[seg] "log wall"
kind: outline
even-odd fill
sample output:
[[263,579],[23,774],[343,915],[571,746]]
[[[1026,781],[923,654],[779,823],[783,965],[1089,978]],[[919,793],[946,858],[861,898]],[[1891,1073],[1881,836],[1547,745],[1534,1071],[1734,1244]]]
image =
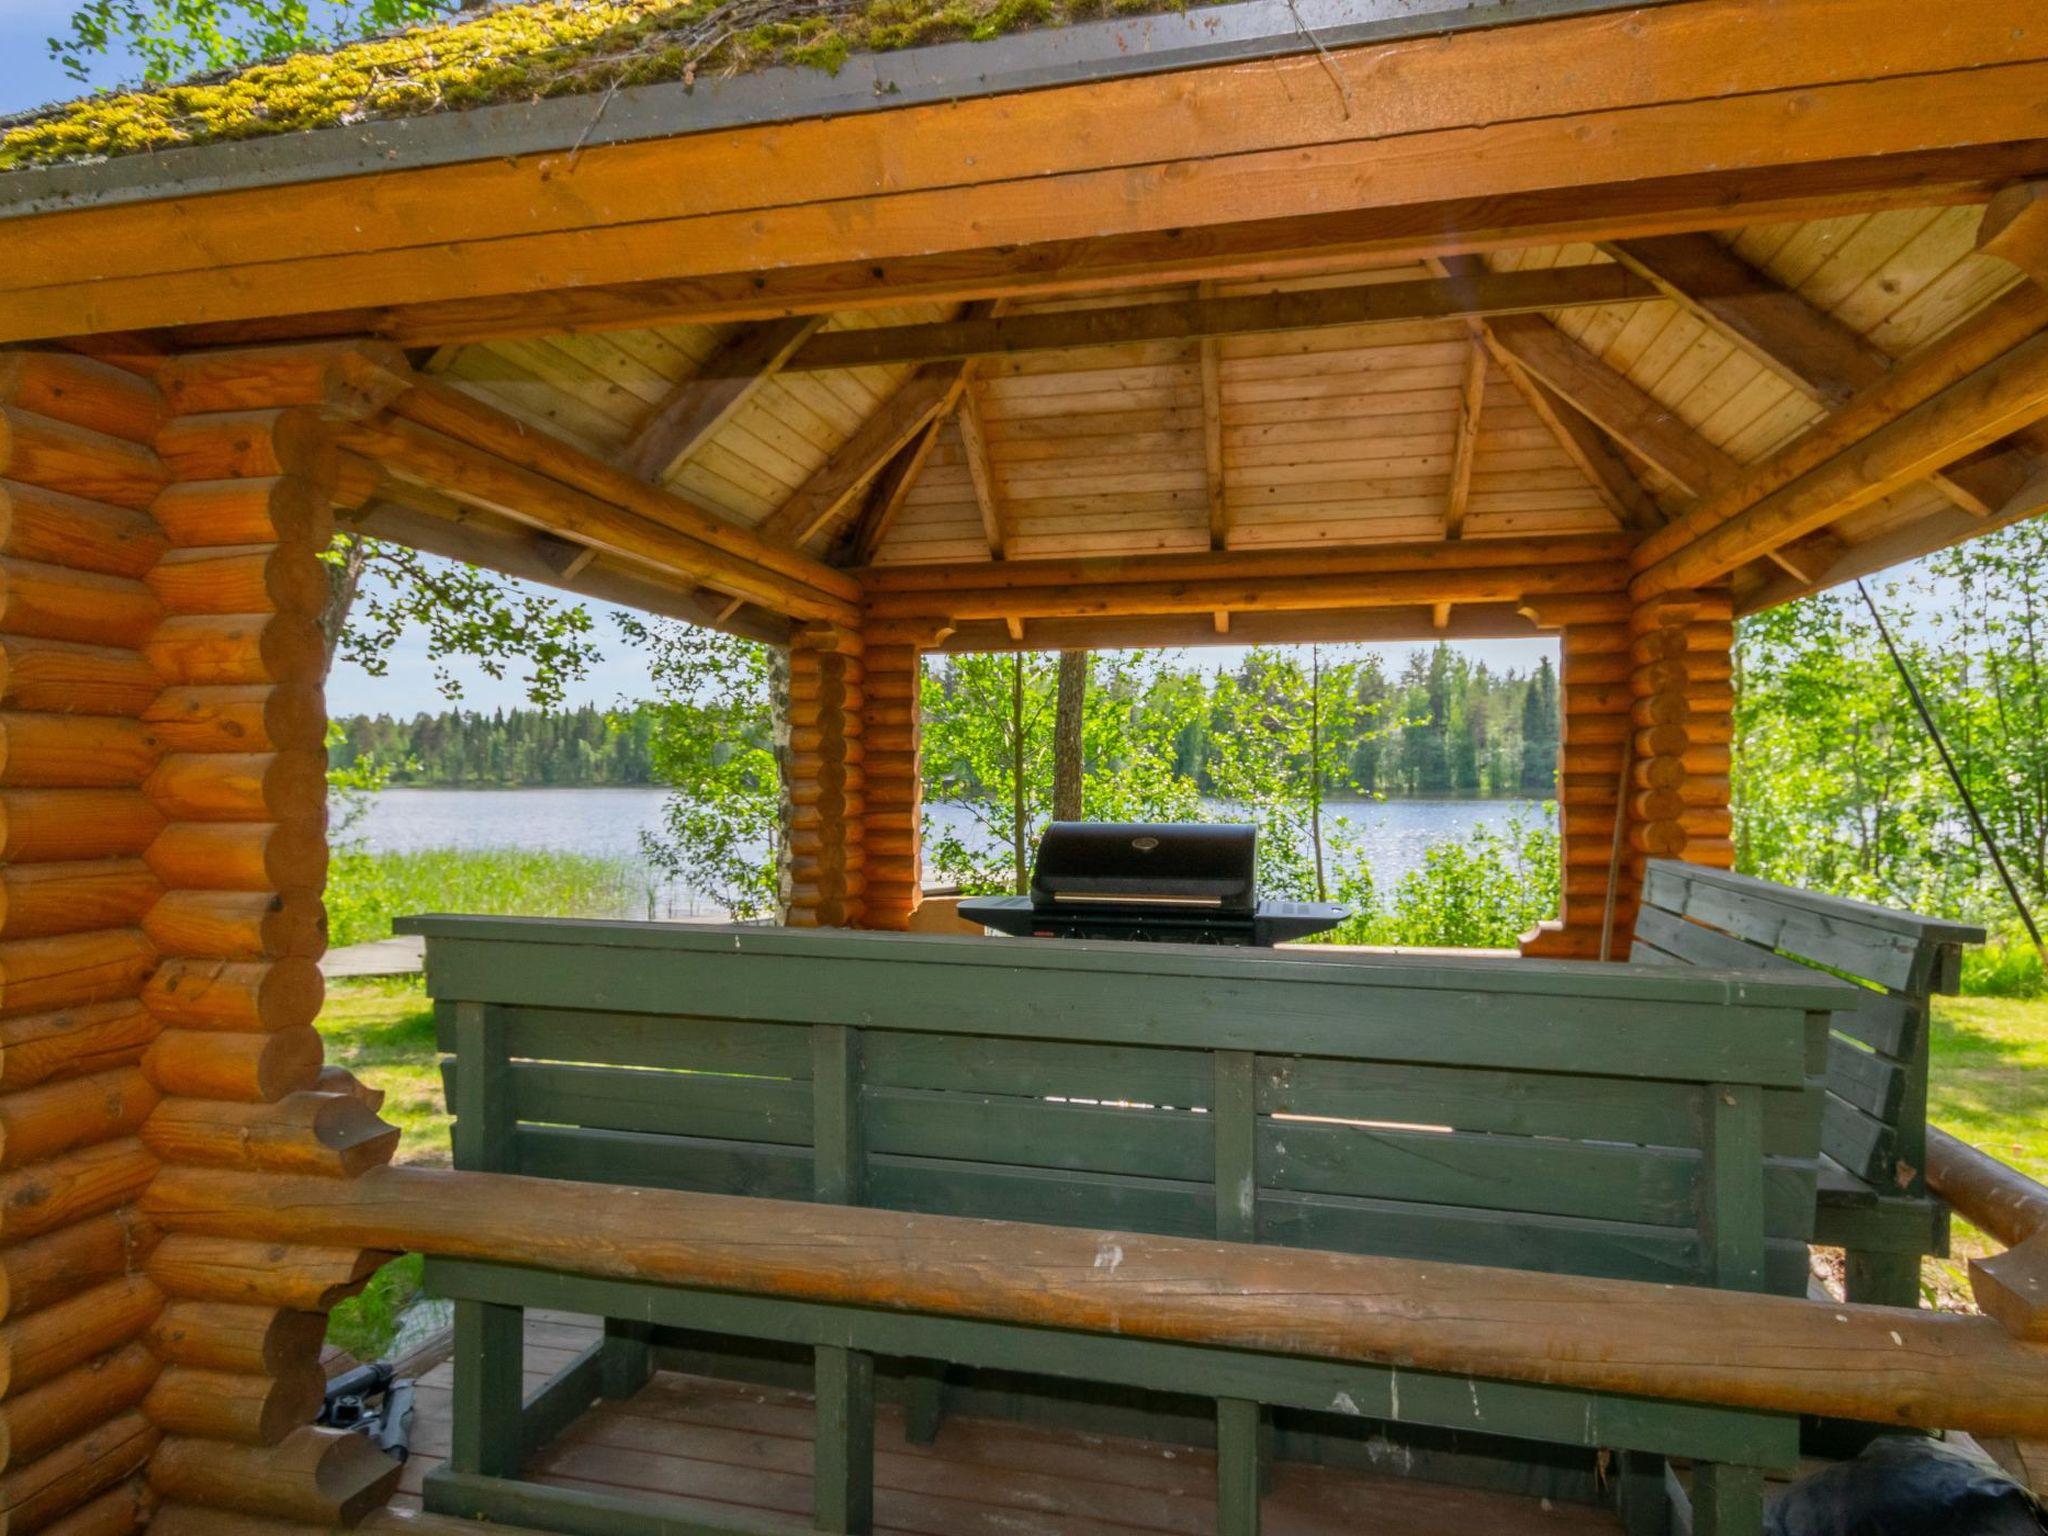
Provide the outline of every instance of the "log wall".
[[1559,791],[1563,891],[1560,918],[1523,937],[1525,957],[1601,959],[1612,870],[1613,908],[1606,958],[1626,960],[1648,858],[1681,858],[1722,868],[1733,867],[1728,767],[1732,740],[1732,606],[1726,592],[1682,592],[1636,604],[1615,596],[1534,605],[1530,616],[1560,632],[1561,712]]
[[867,694],[862,729],[866,760],[866,813],[864,829],[867,885],[863,927],[901,931],[907,928],[921,894],[921,656],[916,647],[908,645],[870,645],[867,654]]
[[787,835],[782,874],[783,921],[795,927],[857,926],[862,921],[866,878],[863,831],[866,804],[863,730],[865,695],[864,647],[858,630],[820,624],[801,626],[794,632],[788,654],[783,752]]
[[324,1073],[317,1033],[326,856],[320,609],[334,461],[320,411],[334,349],[273,349],[196,368],[174,361],[127,366],[59,353],[7,356],[0,418],[0,1036],[0,1443],[0,1504],[9,1533],[134,1530],[164,1498],[268,1515],[332,1519],[346,1500],[380,1502],[397,1469],[306,1425],[320,1406],[323,1310],[364,1283],[379,1255],[174,1237],[159,1242],[132,1203],[167,1164],[344,1177],[387,1160],[398,1136],[346,1073]]

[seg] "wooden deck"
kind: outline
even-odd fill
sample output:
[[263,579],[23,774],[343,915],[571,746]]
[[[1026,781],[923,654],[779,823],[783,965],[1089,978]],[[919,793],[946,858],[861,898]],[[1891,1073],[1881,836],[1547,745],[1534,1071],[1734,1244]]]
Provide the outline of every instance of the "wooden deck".
[[[1215,1528],[1214,1455],[1209,1450],[951,1415],[930,1447],[906,1444],[900,1412],[886,1405],[877,1409],[877,1531],[897,1536],[1204,1536]],[[609,1493],[670,1495],[703,1519],[809,1521],[813,1415],[808,1395],[661,1372],[630,1402],[598,1404],[541,1454],[528,1474],[543,1483]],[[1476,1531],[1514,1531],[1524,1536],[1622,1530],[1614,1516],[1579,1505],[1550,1508],[1530,1499],[1303,1464],[1282,1464],[1261,1510],[1266,1536],[1351,1536],[1366,1529],[1394,1536],[1467,1536]],[[413,1452],[394,1507],[417,1508],[422,1479],[448,1452],[453,1367],[443,1363],[419,1381]],[[532,1311],[526,1325],[527,1388],[530,1392],[598,1337],[594,1319]]]

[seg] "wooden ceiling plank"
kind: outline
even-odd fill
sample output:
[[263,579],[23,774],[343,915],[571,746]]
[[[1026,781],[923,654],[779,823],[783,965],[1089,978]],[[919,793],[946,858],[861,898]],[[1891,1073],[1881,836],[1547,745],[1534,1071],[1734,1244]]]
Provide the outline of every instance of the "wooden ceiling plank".
[[2048,416],[2048,335],[2040,333],[1913,406],[1886,414],[1858,411],[1856,402],[1821,425],[1837,429],[1825,439],[1835,451],[1762,495],[1743,500],[1750,487],[1770,481],[1785,453],[1755,468],[1729,493],[1738,510],[1697,531],[1691,540],[1640,570],[1631,587],[1640,600],[1713,581],[1915,481],[1948,463]]
[[1889,371],[1890,360],[1861,334],[1781,285],[1707,234],[1689,234],[1609,242],[1603,247],[1619,262],[1657,284],[1664,293],[1825,406],[1835,408]]
[[[1618,260],[1659,284],[1667,294],[1831,410],[1890,373],[1893,360],[1858,332],[1757,269],[1709,235],[1695,234],[1610,242],[1604,247]],[[2024,445],[2004,450],[2011,462],[1998,470],[1982,462],[1955,475],[1939,474],[1929,478],[1953,503],[1979,517],[1989,516],[2031,472],[2032,461]],[[2025,210],[2008,202],[2001,217],[1995,205],[1985,213],[1986,226],[2026,226]]]
[[1512,316],[1488,321],[1488,329],[1497,344],[1524,368],[1601,427],[1621,446],[1671,477],[1696,497],[1712,494],[1736,479],[1740,466],[1660,402],[1539,316]]
[[654,407],[618,456],[620,466],[643,480],[659,484],[718,432],[824,323],[824,315],[795,317],[749,324],[724,341],[695,374],[677,383],[667,397]]
[[947,417],[936,417],[893,457],[873,481],[861,515],[850,528],[842,546],[846,563],[864,566],[872,561],[886,540],[937,443]]
[[[1642,541],[1633,557],[1641,590],[1653,596],[1678,572],[1717,568],[1722,574],[1875,498],[1872,487],[1891,483],[1904,465],[1919,466],[1922,476],[1970,455],[1987,441],[1978,434],[2011,404],[2009,369],[2048,324],[2048,291],[2024,284],[2010,291],[1862,391],[1853,400],[1714,495],[1698,500],[1680,516]],[[1886,458],[1871,458],[1867,446],[1880,440],[1899,446]],[[1824,481],[1840,501],[1814,500],[1813,491]],[[1711,577],[1687,576],[1674,585],[1691,586]]]
[[762,539],[797,549],[836,519],[891,458],[934,419],[956,408],[963,382],[959,365],[938,363],[919,369],[783,504],[757,525],[754,531]]
[[[1215,338],[1205,338],[1198,343],[1205,481],[1210,549],[1220,552],[1228,547],[1231,520],[1228,493],[1224,435],[1220,346]],[[1227,616],[1219,615],[1219,619],[1227,628]]]
[[1446,540],[1457,540],[1462,537],[1484,402],[1484,392],[1489,356],[1486,347],[1475,341],[1470,347],[1460,397],[1458,428],[1448,488],[1443,535]]
[[792,372],[1095,349],[1139,344],[1546,311],[1592,305],[1639,302],[1657,293],[1654,283],[1622,267],[1600,265],[1532,272],[1487,272],[1467,281],[1432,279],[1225,297],[1205,296],[1144,304],[1050,310],[985,318],[827,332],[813,337],[785,364]]
[[1503,351],[1495,354],[1506,374],[1564,452],[1585,475],[1621,527],[1641,531],[1659,526],[1664,519],[1655,501],[1645,489],[1633,468],[1614,450],[1599,427],[1533,377]]

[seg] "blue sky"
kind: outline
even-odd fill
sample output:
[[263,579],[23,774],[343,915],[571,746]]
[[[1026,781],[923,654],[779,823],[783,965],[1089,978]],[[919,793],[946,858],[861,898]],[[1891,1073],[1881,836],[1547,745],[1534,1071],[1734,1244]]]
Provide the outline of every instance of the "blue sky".
[[[47,53],[46,39],[65,29],[77,0],[0,0],[0,115],[78,96],[82,90]],[[120,70],[110,66],[105,79],[117,80]]]

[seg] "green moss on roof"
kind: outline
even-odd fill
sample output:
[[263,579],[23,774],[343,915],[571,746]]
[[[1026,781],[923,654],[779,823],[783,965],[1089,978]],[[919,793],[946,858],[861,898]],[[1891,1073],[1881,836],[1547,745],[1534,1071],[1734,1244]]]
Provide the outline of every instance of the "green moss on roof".
[[887,51],[1122,15],[1180,9],[1185,0],[685,0],[542,0],[499,7],[476,17],[249,66],[232,74],[88,98],[49,109],[0,132],[0,169],[105,157],[475,107],[793,64],[835,71],[854,53]]

